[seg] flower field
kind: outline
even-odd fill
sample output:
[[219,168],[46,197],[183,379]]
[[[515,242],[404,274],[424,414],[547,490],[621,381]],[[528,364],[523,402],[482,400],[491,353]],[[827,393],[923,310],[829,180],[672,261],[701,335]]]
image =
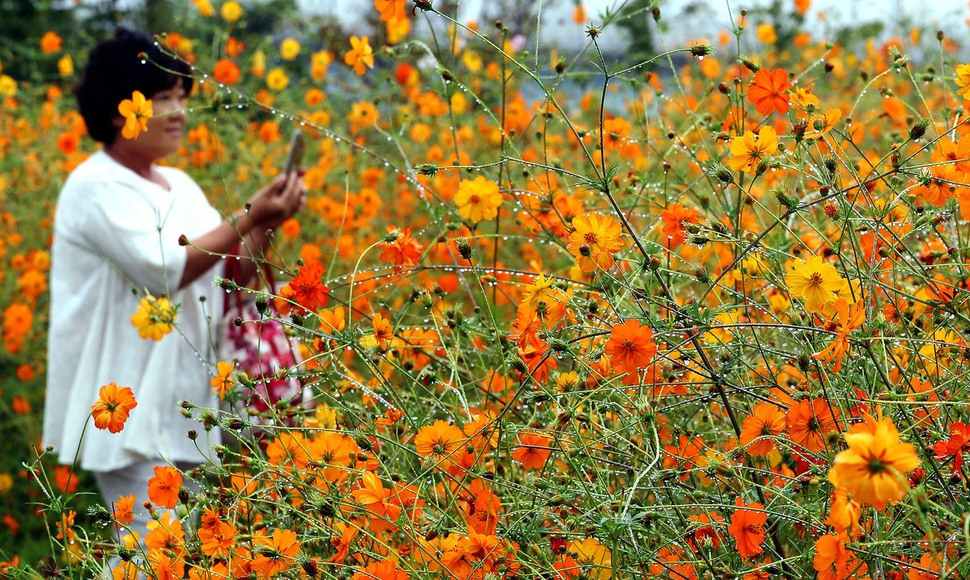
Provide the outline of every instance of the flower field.
[[[659,3],[626,1],[600,13],[569,3],[566,17],[586,27],[581,49],[571,53],[544,46],[549,32],[524,37],[511,21],[470,21],[437,1],[374,0],[370,26],[335,38],[297,25],[299,12],[285,12],[274,31],[254,26],[260,2],[193,0],[177,13],[178,32],[154,31],[160,48],[191,64],[195,82],[184,146],[165,163],[185,169],[226,216],[284,167],[294,129],[305,135],[306,208],[278,228],[263,262],[281,283],[242,289],[221,278],[226,293],[253,298],[261,319],[280,321],[300,361],[274,378],[300,381],[305,400],[246,406],[258,382],[230,359],[204,361],[221,408],[182,407],[224,438],[211,461],[191,470],[159,468],[147,487],[154,519],[143,539],[127,535],[134,496],[103,505],[90,475],[41,447],[53,213],[65,176],[96,150],[70,92],[92,42],[70,28],[49,30],[0,57],[0,305],[3,317],[0,398],[0,577],[92,578],[111,560],[114,578],[457,578],[731,578],[970,578],[970,483],[964,460],[970,449],[970,116],[970,68],[960,43],[941,30],[915,27],[896,37],[852,27],[839,36],[822,34],[809,0],[782,2],[772,10],[733,10],[719,33],[635,59],[600,45],[630,20],[672,26]],[[179,293],[144,297],[130,318],[143,341],[181,340]],[[139,410],[136,385],[103,385],[86,428],[118,434]],[[154,113],[150,96],[138,93],[118,104],[125,138],[136,137]]]

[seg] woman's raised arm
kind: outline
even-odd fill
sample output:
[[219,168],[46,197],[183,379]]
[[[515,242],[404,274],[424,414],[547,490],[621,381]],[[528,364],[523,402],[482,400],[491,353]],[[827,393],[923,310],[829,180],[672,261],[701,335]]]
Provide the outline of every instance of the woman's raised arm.
[[[274,228],[299,210],[303,206],[305,192],[302,180],[295,172],[288,176],[281,175],[254,195],[249,204],[249,210],[240,210],[216,228],[194,240],[180,239],[180,243],[187,246],[186,262],[178,287],[182,289],[208,270],[225,254],[231,251],[241,238],[251,234],[249,242],[259,243],[259,236],[265,237],[265,230]],[[251,252],[243,252],[247,259],[240,272],[240,279],[246,282],[254,275],[256,266],[252,254],[258,254],[257,248],[250,248]]]

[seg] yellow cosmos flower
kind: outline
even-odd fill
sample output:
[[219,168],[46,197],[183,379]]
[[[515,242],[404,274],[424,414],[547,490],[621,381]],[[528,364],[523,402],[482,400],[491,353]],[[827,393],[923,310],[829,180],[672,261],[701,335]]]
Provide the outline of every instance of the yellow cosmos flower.
[[266,56],[264,52],[258,49],[253,55],[251,62],[250,71],[254,76],[261,77],[265,74],[266,64]]
[[362,76],[368,68],[374,68],[374,62],[373,51],[369,43],[369,38],[365,37],[351,36],[350,41],[352,49],[344,54],[344,63],[353,68],[355,72],[358,76]]
[[221,8],[221,17],[227,22],[234,23],[242,17],[243,13],[242,5],[235,1],[228,1],[223,4]]
[[390,45],[396,44],[405,39],[410,32],[411,28],[411,23],[409,19],[405,17],[406,18],[396,18],[386,21],[387,41]]
[[846,282],[832,265],[826,262],[819,256],[812,256],[804,260],[797,260],[790,268],[786,276],[786,281],[791,295],[804,301],[806,310],[812,313],[820,313],[824,306],[836,300],[839,294],[846,286]]
[[576,259],[582,271],[588,273],[600,268],[608,269],[614,264],[614,254],[622,249],[624,245],[621,236],[621,226],[619,222],[610,216],[587,213],[578,216],[573,219],[572,224],[575,229],[570,235],[567,247]]
[[812,91],[811,87],[795,87],[790,93],[790,101],[796,106],[802,109],[806,109],[812,107],[817,109],[820,105],[820,100]]
[[132,325],[138,330],[140,338],[158,341],[170,332],[173,328],[178,308],[165,297],[156,298],[150,294],[142,298],[135,313],[131,318]]
[[768,23],[763,23],[756,27],[756,36],[761,43],[767,45],[774,44],[777,40],[777,34],[772,24]]
[[824,114],[820,113],[812,115],[808,123],[808,127],[805,133],[805,138],[818,138],[827,133],[842,119],[842,113],[841,108],[837,108],[828,109]]
[[205,17],[209,17],[213,16],[214,12],[214,8],[210,1],[211,0],[192,0],[195,6],[200,15]]
[[147,131],[148,127],[148,121],[153,115],[152,101],[148,99],[139,91],[134,91],[131,99],[125,99],[118,106],[118,111],[125,120],[125,125],[123,126],[121,134],[126,139],[134,139],[142,132]]
[[519,312],[528,312],[527,319],[538,315],[541,319],[557,321],[565,315],[565,309],[569,300],[569,295],[561,289],[555,286],[555,279],[548,278],[541,274],[533,282],[522,290],[519,305]]
[[278,92],[284,90],[288,85],[289,79],[284,70],[278,67],[271,70],[267,75],[266,80],[267,86],[274,91]]
[[74,74],[74,63],[72,58],[70,54],[65,54],[58,60],[57,65],[60,76],[64,77],[68,77]]
[[746,131],[744,135],[733,139],[730,146],[730,156],[727,162],[728,166],[735,170],[754,172],[762,161],[778,152],[778,139],[775,129],[769,125],[764,125],[757,134],[751,131]]
[[462,180],[454,199],[461,217],[476,224],[482,221],[497,218],[498,210],[502,203],[502,197],[499,191],[498,184],[482,176],[478,176],[473,180]]
[[955,70],[956,76],[956,83],[959,87],[958,94],[965,99],[970,99],[970,64],[961,64],[956,66]]
[[288,37],[281,42],[280,49],[280,55],[283,60],[290,61],[296,58],[299,54],[301,47],[298,41],[294,38]]
[[482,69],[483,62],[481,56],[476,52],[470,49],[463,51],[462,58],[462,62],[469,71],[475,73]]
[[5,74],[0,76],[0,96],[13,97],[17,91],[17,82],[11,77]]
[[335,410],[324,403],[316,407],[315,412],[313,416],[307,416],[304,420],[304,426],[310,428],[332,430],[336,428],[337,420],[336,410]]
[[311,59],[311,76],[314,80],[319,82],[325,79],[328,71],[329,66],[333,59],[332,55],[329,51],[323,50],[312,54]]
[[13,486],[13,477],[8,473],[0,473],[0,495],[7,493]]
[[574,540],[568,543],[567,549],[576,559],[578,563],[591,566],[587,577],[596,580],[605,580],[611,578],[612,574],[612,562],[611,551],[599,541],[593,538],[586,538],[582,540]]
[[889,418],[875,419],[869,416],[864,423],[854,426],[843,436],[849,448],[837,455],[827,477],[837,489],[846,491],[852,498],[865,505],[872,505],[878,509],[901,500],[909,489],[908,474],[919,466],[920,461],[912,444],[902,442],[895,426]]

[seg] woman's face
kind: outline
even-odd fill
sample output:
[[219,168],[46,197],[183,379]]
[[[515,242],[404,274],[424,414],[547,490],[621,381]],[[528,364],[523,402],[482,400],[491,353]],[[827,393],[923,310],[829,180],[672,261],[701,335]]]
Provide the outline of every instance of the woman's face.
[[[153,113],[148,122],[148,129],[138,135],[134,140],[127,140],[126,147],[154,160],[162,158],[177,151],[180,147],[187,122],[186,106],[187,97],[180,82],[171,88],[158,92],[150,97],[152,104]],[[120,134],[115,144],[126,141]]]

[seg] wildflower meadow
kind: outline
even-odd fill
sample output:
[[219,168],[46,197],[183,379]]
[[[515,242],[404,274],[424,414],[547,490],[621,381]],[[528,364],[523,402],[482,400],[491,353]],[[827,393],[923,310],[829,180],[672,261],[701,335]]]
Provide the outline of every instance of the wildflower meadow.
[[[970,59],[963,22],[893,24],[890,28],[834,21],[808,0],[728,4],[727,19],[676,44],[667,41],[685,11],[655,0],[498,2],[470,18],[458,1],[361,0],[361,21],[352,26],[306,12],[289,0],[187,0],[169,3],[162,17],[130,8],[101,13],[83,2],[36,2],[33,25],[0,40],[0,304],[0,576],[16,578],[297,578],[372,579],[879,578],[916,580],[970,577],[970,392]],[[303,134],[306,207],[272,231],[256,283],[242,288],[227,274],[216,279],[227,300],[247,301],[251,315],[211,321],[234,333],[275,323],[292,351],[289,363],[256,377],[236,358],[199,356],[220,406],[181,405],[178,411],[223,434],[213,456],[195,468],[157,467],[147,487],[151,519],[144,537],[129,533],[134,495],[103,501],[89,472],[60,461],[42,444],[53,212],[66,175],[97,150],[71,93],[89,49],[121,23],[140,24],[165,53],[189,64],[194,81],[183,145],[163,163],[186,171],[227,217],[286,166],[294,132]],[[117,438],[144,407],[135,384],[100,384],[85,429]],[[125,313],[143,341],[180,341],[181,297],[140,291],[138,309]],[[151,96],[136,91],[117,105],[123,140],[136,138],[158,112]]]

